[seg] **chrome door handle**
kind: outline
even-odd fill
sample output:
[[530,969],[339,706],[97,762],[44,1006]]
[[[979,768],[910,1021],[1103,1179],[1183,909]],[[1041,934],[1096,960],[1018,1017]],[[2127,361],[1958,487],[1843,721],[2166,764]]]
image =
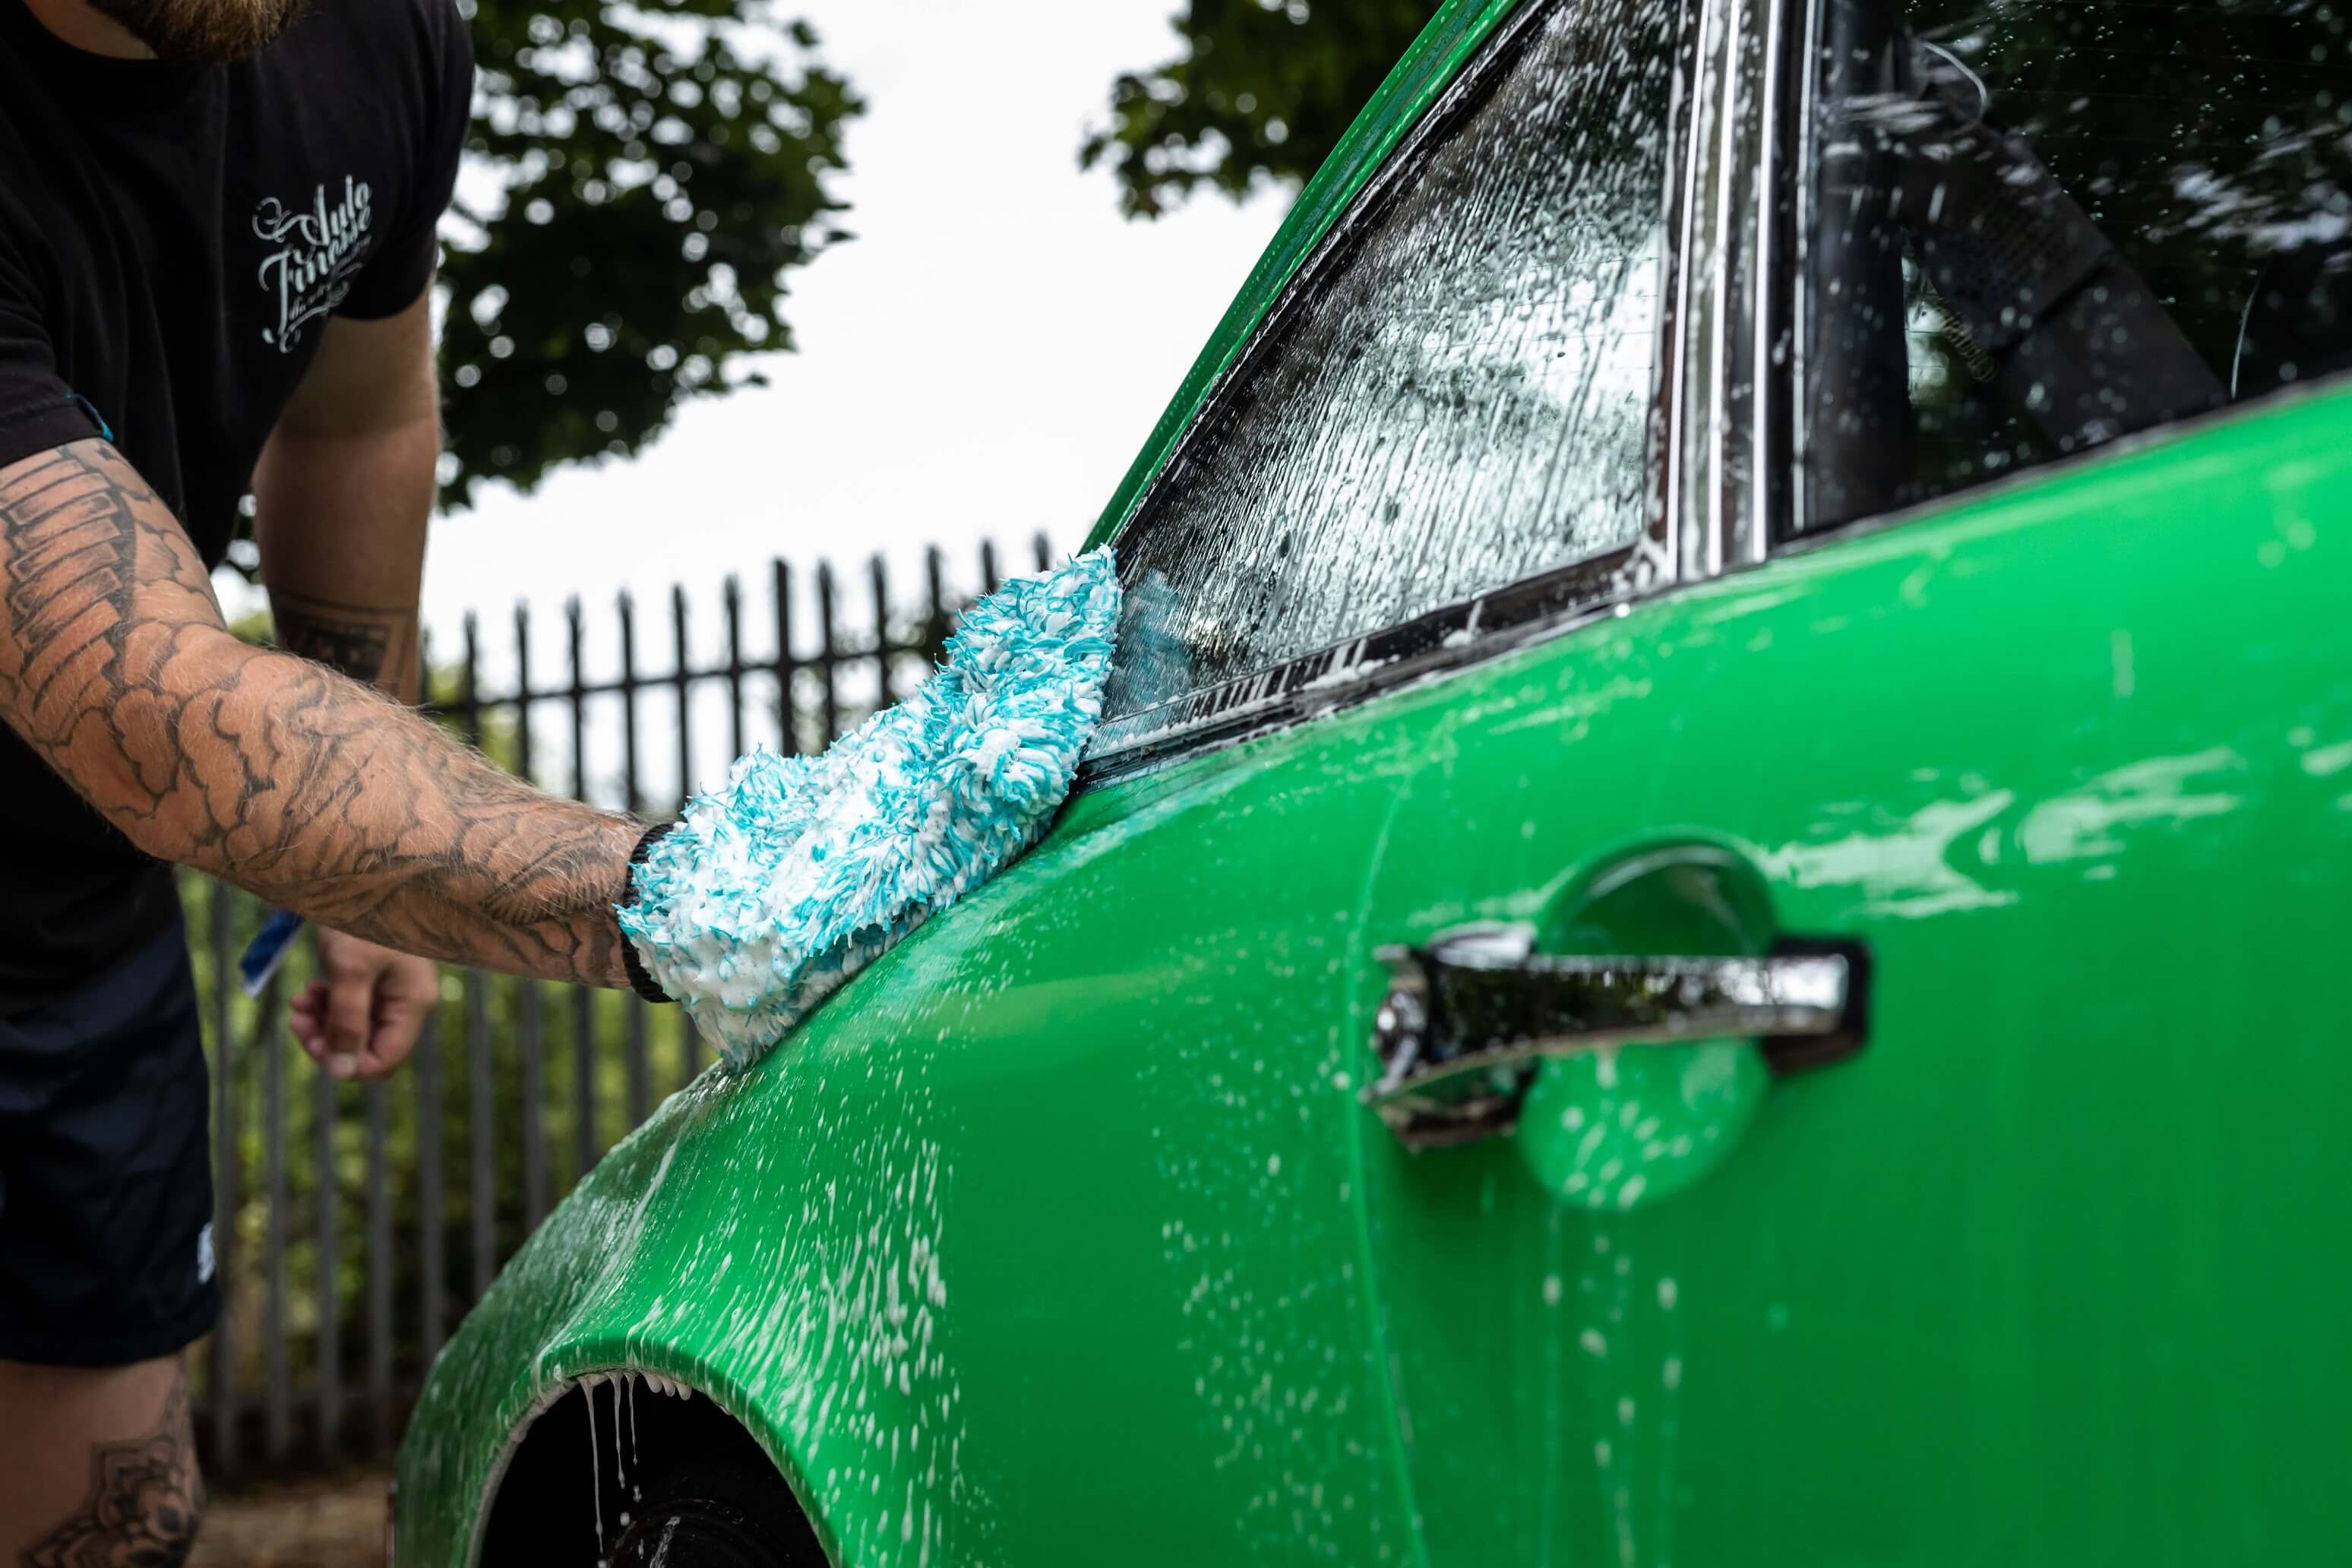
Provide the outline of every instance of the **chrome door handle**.
[[1859,945],[1791,941],[1764,957],[1549,956],[1534,953],[1531,927],[1491,924],[1456,928],[1422,947],[1388,946],[1374,952],[1390,972],[1389,988],[1375,1018],[1371,1043],[1382,1070],[1360,1095],[1409,1146],[1428,1148],[1507,1131],[1516,1121],[1530,1063],[1623,1046],[1669,1044],[1709,1037],[1762,1037],[1769,1064],[1782,1072],[1842,1058],[1862,1046],[1867,963]]

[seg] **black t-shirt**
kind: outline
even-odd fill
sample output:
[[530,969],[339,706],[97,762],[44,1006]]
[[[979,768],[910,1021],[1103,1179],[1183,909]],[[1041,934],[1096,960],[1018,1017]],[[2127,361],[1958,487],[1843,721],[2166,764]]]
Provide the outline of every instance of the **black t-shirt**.
[[[436,222],[451,194],[471,103],[472,51],[451,0],[323,0],[257,58],[228,66],[110,59],[72,48],[48,32],[18,0],[0,0],[0,468],[70,441],[107,435],[176,513],[208,566],[224,556],[260,448],[312,357],[330,314],[382,319],[412,305],[431,280]],[[10,828],[0,861],[0,1015],[55,997],[124,957],[170,919],[174,895],[169,869],[140,853],[4,728],[0,728],[0,794]]]

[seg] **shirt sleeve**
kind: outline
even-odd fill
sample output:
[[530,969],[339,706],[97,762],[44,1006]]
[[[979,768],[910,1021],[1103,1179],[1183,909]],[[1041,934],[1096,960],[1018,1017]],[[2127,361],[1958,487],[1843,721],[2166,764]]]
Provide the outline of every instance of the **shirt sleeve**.
[[467,26],[451,0],[423,0],[421,23],[428,87],[417,144],[421,155],[412,174],[406,204],[334,311],[341,316],[366,320],[392,317],[414,304],[432,280],[438,256],[437,224],[452,197],[471,115],[475,62]]
[[89,405],[74,395],[59,376],[37,289],[5,237],[0,232],[0,468],[43,451],[105,433]]

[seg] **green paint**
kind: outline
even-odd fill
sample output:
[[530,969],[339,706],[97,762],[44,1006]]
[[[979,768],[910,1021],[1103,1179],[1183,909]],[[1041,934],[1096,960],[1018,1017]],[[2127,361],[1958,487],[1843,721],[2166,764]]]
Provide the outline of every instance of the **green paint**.
[[[2352,1180],[2335,934],[2352,889],[2352,665],[2343,643],[2352,545],[2311,521],[2352,510],[2352,396],[2261,410],[1664,599],[1432,685],[1082,797],[1037,851],[876,966],[749,1079],[703,1079],[600,1167],[510,1268],[436,1369],[402,1461],[402,1562],[458,1564],[492,1457],[541,1391],[592,1368],[647,1365],[714,1393],[794,1475],[847,1563],[905,1563],[904,1499],[930,1504],[932,1562],[1579,1562],[1630,1541],[1636,1561],[1938,1563],[2322,1558],[2352,1530],[2335,1435],[2352,1379],[2332,1351],[2352,1259],[2315,1237],[2304,1201]],[[1547,1195],[1514,1140],[1408,1158],[1356,1100],[1379,942],[1422,939],[1469,918],[1528,919],[1662,842],[1724,846],[1766,888],[1777,928],[1865,939],[1879,961],[1876,1030],[1862,1058],[1774,1086],[1722,1166],[1668,1200],[1597,1215]],[[955,1491],[923,1479],[952,1455]]]

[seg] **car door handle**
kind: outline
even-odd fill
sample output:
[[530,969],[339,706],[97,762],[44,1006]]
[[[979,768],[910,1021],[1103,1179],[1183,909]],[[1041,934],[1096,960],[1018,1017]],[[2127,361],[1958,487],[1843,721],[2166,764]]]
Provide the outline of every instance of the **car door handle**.
[[1383,946],[1373,954],[1389,971],[1389,987],[1373,1022],[1372,1045],[1381,1072],[1360,1096],[1412,1147],[1437,1146],[1507,1131],[1515,1123],[1529,1063],[1620,1047],[1673,1044],[1711,1037],[1760,1037],[1769,1066],[1783,1072],[1843,1058],[1863,1044],[1868,958],[1859,944],[1790,939],[1765,956],[1551,956],[1533,952],[1534,931],[1526,925],[1483,924],[1449,930],[1423,947]]

